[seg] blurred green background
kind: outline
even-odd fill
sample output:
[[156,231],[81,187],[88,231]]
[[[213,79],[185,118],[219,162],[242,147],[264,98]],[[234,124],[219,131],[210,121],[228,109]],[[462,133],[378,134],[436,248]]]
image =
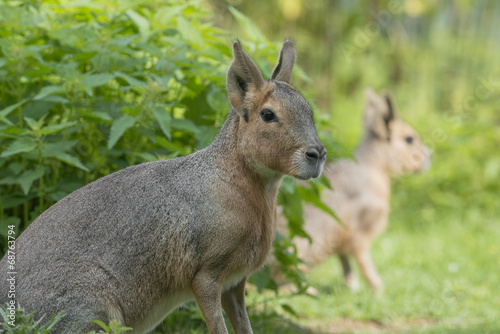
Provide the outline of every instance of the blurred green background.
[[[387,288],[384,296],[374,297],[365,286],[358,295],[343,288],[339,262],[333,258],[313,270],[308,277],[320,293],[317,298],[250,291],[247,297],[255,333],[500,333],[500,211],[498,201],[500,190],[500,3],[495,1],[348,0],[338,1],[317,0],[103,1],[1,1],[0,13],[0,196],[0,233],[6,234],[7,225],[15,225],[19,232],[56,200],[96,178],[131,164],[187,154],[210,143],[228,110],[224,89],[225,72],[230,61],[230,41],[239,38],[267,76],[273,68],[281,42],[286,38],[294,38],[298,51],[298,65],[293,82],[315,106],[318,129],[333,158],[351,155],[360,138],[365,89],[369,86],[379,91],[391,91],[399,105],[399,116],[418,130],[425,143],[433,149],[433,165],[427,173],[394,179],[389,229],[373,245],[373,257]],[[157,332],[203,333],[207,330],[196,307],[188,307],[171,315]]]

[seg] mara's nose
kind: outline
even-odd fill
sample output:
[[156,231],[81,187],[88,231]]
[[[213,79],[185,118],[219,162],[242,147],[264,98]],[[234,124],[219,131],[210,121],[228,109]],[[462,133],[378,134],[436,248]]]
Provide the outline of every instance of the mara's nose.
[[326,155],[327,152],[325,147],[322,144],[321,146],[315,147],[311,147],[306,150],[305,155],[308,160],[312,162],[316,162],[319,160],[323,159]]

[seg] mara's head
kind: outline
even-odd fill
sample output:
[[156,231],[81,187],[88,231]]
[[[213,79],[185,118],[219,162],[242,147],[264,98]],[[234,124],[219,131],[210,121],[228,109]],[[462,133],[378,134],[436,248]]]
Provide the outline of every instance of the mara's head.
[[424,145],[418,133],[413,128],[403,121],[397,115],[396,106],[391,96],[387,94],[378,95],[376,92],[369,88],[366,92],[367,99],[364,116],[365,138],[365,142],[369,142],[378,159],[383,159],[379,163],[384,165],[391,174],[398,175],[409,173],[424,171],[430,167],[430,151],[428,147]]
[[227,74],[227,91],[230,103],[239,116],[238,139],[238,147],[239,151],[258,173],[265,176],[274,176],[280,174],[286,174],[302,179],[317,177],[321,174],[325,160],[326,150],[319,139],[314,125],[313,116],[311,108],[299,92],[290,85],[291,76],[295,60],[295,47],[291,41],[286,41],[281,50],[278,64],[274,70],[270,80],[264,80],[260,70],[244,50],[239,42],[233,42],[233,53],[234,57]]

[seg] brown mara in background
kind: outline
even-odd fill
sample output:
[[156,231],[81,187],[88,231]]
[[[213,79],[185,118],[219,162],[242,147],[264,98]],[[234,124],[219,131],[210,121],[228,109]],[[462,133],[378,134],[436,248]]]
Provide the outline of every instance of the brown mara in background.
[[[312,240],[296,237],[294,241],[298,251],[298,256],[310,265],[317,265],[333,254],[338,254],[342,267],[346,285],[353,291],[359,290],[359,282],[350,265],[349,257],[354,257],[371,288],[378,293],[382,293],[384,285],[376,269],[370,254],[371,241],[386,229],[390,208],[391,178],[406,174],[425,171],[430,165],[430,151],[422,142],[418,133],[409,125],[399,118],[393,98],[388,94],[377,95],[370,87],[366,92],[366,104],[364,114],[363,129],[364,135],[356,151],[354,160],[341,160],[326,165],[324,173],[333,189],[323,189],[322,199],[336,214],[343,225],[339,224],[331,215],[315,206],[309,205],[304,206],[304,228]],[[281,216],[278,220],[278,229],[282,233],[287,233],[287,221]]]

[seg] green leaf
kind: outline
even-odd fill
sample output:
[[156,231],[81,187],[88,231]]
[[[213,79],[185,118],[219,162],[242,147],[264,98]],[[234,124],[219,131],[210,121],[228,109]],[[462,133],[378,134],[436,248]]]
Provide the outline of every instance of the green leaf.
[[170,3],[169,6],[163,6],[156,11],[150,20],[153,28],[160,29],[164,29],[167,27],[171,27],[171,22],[173,22],[174,18],[180,16],[182,11],[188,6],[187,4],[177,5]]
[[280,199],[283,203],[283,215],[287,218],[288,222],[288,226],[290,233],[290,237],[297,236],[306,238],[310,240],[309,235],[305,232],[303,228],[304,224],[303,215],[303,208],[302,206],[303,200],[299,193],[295,189],[295,191],[289,193],[284,191],[279,194]]
[[[319,191],[313,187],[309,188],[301,186],[297,186],[297,190],[300,195],[304,201],[311,203],[320,209],[327,213],[335,219],[341,224],[343,224],[333,210],[328,206],[322,202]],[[311,184],[311,186],[315,184]]]
[[66,92],[66,90],[65,88],[61,86],[57,86],[51,85],[52,86],[47,86],[43,87],[40,91],[33,99],[35,100],[39,100],[44,98],[49,95],[56,93],[59,93]]
[[154,138],[156,142],[163,147],[172,152],[178,152],[182,155],[186,155],[191,153],[191,150],[187,147],[177,142],[172,142],[168,141],[165,137],[160,137],[158,136]]
[[97,320],[90,320],[93,322],[99,325],[103,329],[107,332],[110,332],[110,327],[105,324],[104,322]]
[[6,177],[0,180],[0,184],[19,184],[24,192],[24,196],[28,194],[33,182],[37,179],[43,176],[45,171],[43,167],[39,166],[34,170],[28,170],[20,175],[16,176],[12,176]]
[[177,23],[178,29],[184,39],[190,43],[190,44],[198,49],[200,49],[204,44],[203,38],[198,30],[193,25],[193,24],[188,21],[181,16],[177,17]]
[[3,158],[17,154],[27,152],[29,152],[33,150],[37,147],[37,144],[35,140],[29,137],[23,137],[13,142],[5,151],[0,154],[0,158]]
[[45,329],[46,326],[47,331],[46,331],[43,333],[48,333],[52,332],[47,330],[49,330],[53,329],[54,326],[65,316],[65,312],[63,311],[62,311],[55,315],[54,314],[51,316],[51,320],[43,326],[41,328]]
[[113,121],[112,120],[111,116],[107,113],[105,112],[93,111],[92,114],[103,120],[109,121]]
[[114,72],[115,76],[123,79],[131,86],[135,88],[136,87],[143,88],[147,88],[147,84],[146,83],[135,78],[131,76],[121,72]]
[[86,88],[90,88],[100,86],[106,84],[107,82],[115,77],[113,74],[105,73],[101,73],[97,74],[93,74],[87,75],[83,80],[82,78],[81,84]]
[[133,329],[129,327],[122,327],[121,321],[120,323],[119,321],[112,319],[109,323],[110,330],[115,334],[117,334],[128,331],[129,331]]
[[138,156],[142,157],[145,161],[149,162],[153,161],[157,161],[159,159],[156,156],[148,152],[141,152],[137,154],[139,155]]
[[0,112],[0,120],[7,124],[11,125],[14,124],[5,118],[13,111],[25,103],[25,100],[22,100],[22,101],[4,108]]
[[62,103],[64,104],[69,102],[69,100],[59,95],[50,95],[48,96],[43,98],[42,101],[53,102],[58,103]]
[[108,141],[108,148],[111,149],[121,137],[124,133],[124,132],[135,124],[135,120],[133,117],[129,116],[123,116],[118,119],[114,121],[111,127],[110,133]]
[[286,304],[282,304],[281,306],[285,312],[289,313],[290,315],[294,315],[293,316],[298,318],[299,317],[297,313],[290,305]]
[[147,40],[150,34],[151,28],[149,21],[141,15],[135,11],[131,9],[126,11],[126,13],[134,23],[137,27],[141,36],[141,38],[143,42]]
[[18,179],[18,183],[19,183],[25,195],[27,195],[28,194],[33,182],[43,176],[45,171],[43,167],[40,166],[36,168],[38,169],[33,170],[29,170],[20,175]]
[[[120,0],[122,1],[114,2],[113,4],[118,6],[117,8],[119,12],[124,12],[131,8],[138,7],[142,4],[145,3],[149,2],[151,0]],[[87,6],[86,2],[84,2],[86,5]]]
[[195,133],[195,138],[197,142],[195,146],[195,149],[199,150],[204,148],[208,146],[214,140],[218,133],[218,129],[212,126],[200,126],[199,129],[200,130],[196,135]]
[[0,68],[8,62],[8,59],[3,57],[1,58],[0,59]]
[[24,117],[24,119],[28,125],[32,130],[38,130],[43,122],[43,119],[41,122],[37,122],[35,119],[27,117]]
[[[6,196],[1,198],[2,202],[2,205],[3,209],[7,209],[11,208],[18,207],[23,204],[29,202],[30,198],[25,196],[21,197],[13,196]],[[0,179],[0,184],[16,184],[16,182],[4,182],[3,178],[1,181]]]
[[44,143],[43,148],[42,146],[43,152],[42,156],[45,157],[49,157],[51,153],[56,152],[64,152],[70,149],[75,146],[78,142],[78,140],[73,140],[69,141],[60,141],[52,143]]
[[267,288],[273,287],[273,283],[271,277],[270,270],[269,266],[265,266],[263,269],[256,272],[251,276],[251,283],[253,283],[257,288],[259,293],[260,292]]
[[176,129],[181,130],[189,131],[196,135],[199,131],[199,129],[195,124],[195,123],[190,120],[181,118],[172,118],[171,121],[171,126]]
[[207,102],[211,108],[212,109],[216,112],[229,109],[229,106],[228,101],[226,98],[225,92],[219,87],[215,85],[212,85],[208,91],[207,96]]
[[9,165],[9,169],[16,175],[20,174],[26,167],[28,164],[28,162],[27,161],[23,161],[21,162],[13,162],[10,164]]
[[67,128],[71,127],[77,124],[79,122],[73,121],[69,122],[68,122],[57,124],[44,127],[40,130],[40,133],[46,135],[55,133]]
[[56,151],[54,152],[50,153],[46,156],[55,158],[70,165],[78,168],[87,172],[89,172],[89,169],[84,165],[81,162],[78,158],[69,154],[65,152]]
[[172,118],[169,112],[162,106],[153,106],[155,107],[151,108],[153,114],[159,124],[162,131],[168,139],[169,140],[171,140],[171,134],[170,130],[171,120]]
[[237,20],[239,24],[240,24],[250,40],[255,41],[267,41],[264,35],[254,22],[242,13],[233,7],[229,6],[229,10]]

